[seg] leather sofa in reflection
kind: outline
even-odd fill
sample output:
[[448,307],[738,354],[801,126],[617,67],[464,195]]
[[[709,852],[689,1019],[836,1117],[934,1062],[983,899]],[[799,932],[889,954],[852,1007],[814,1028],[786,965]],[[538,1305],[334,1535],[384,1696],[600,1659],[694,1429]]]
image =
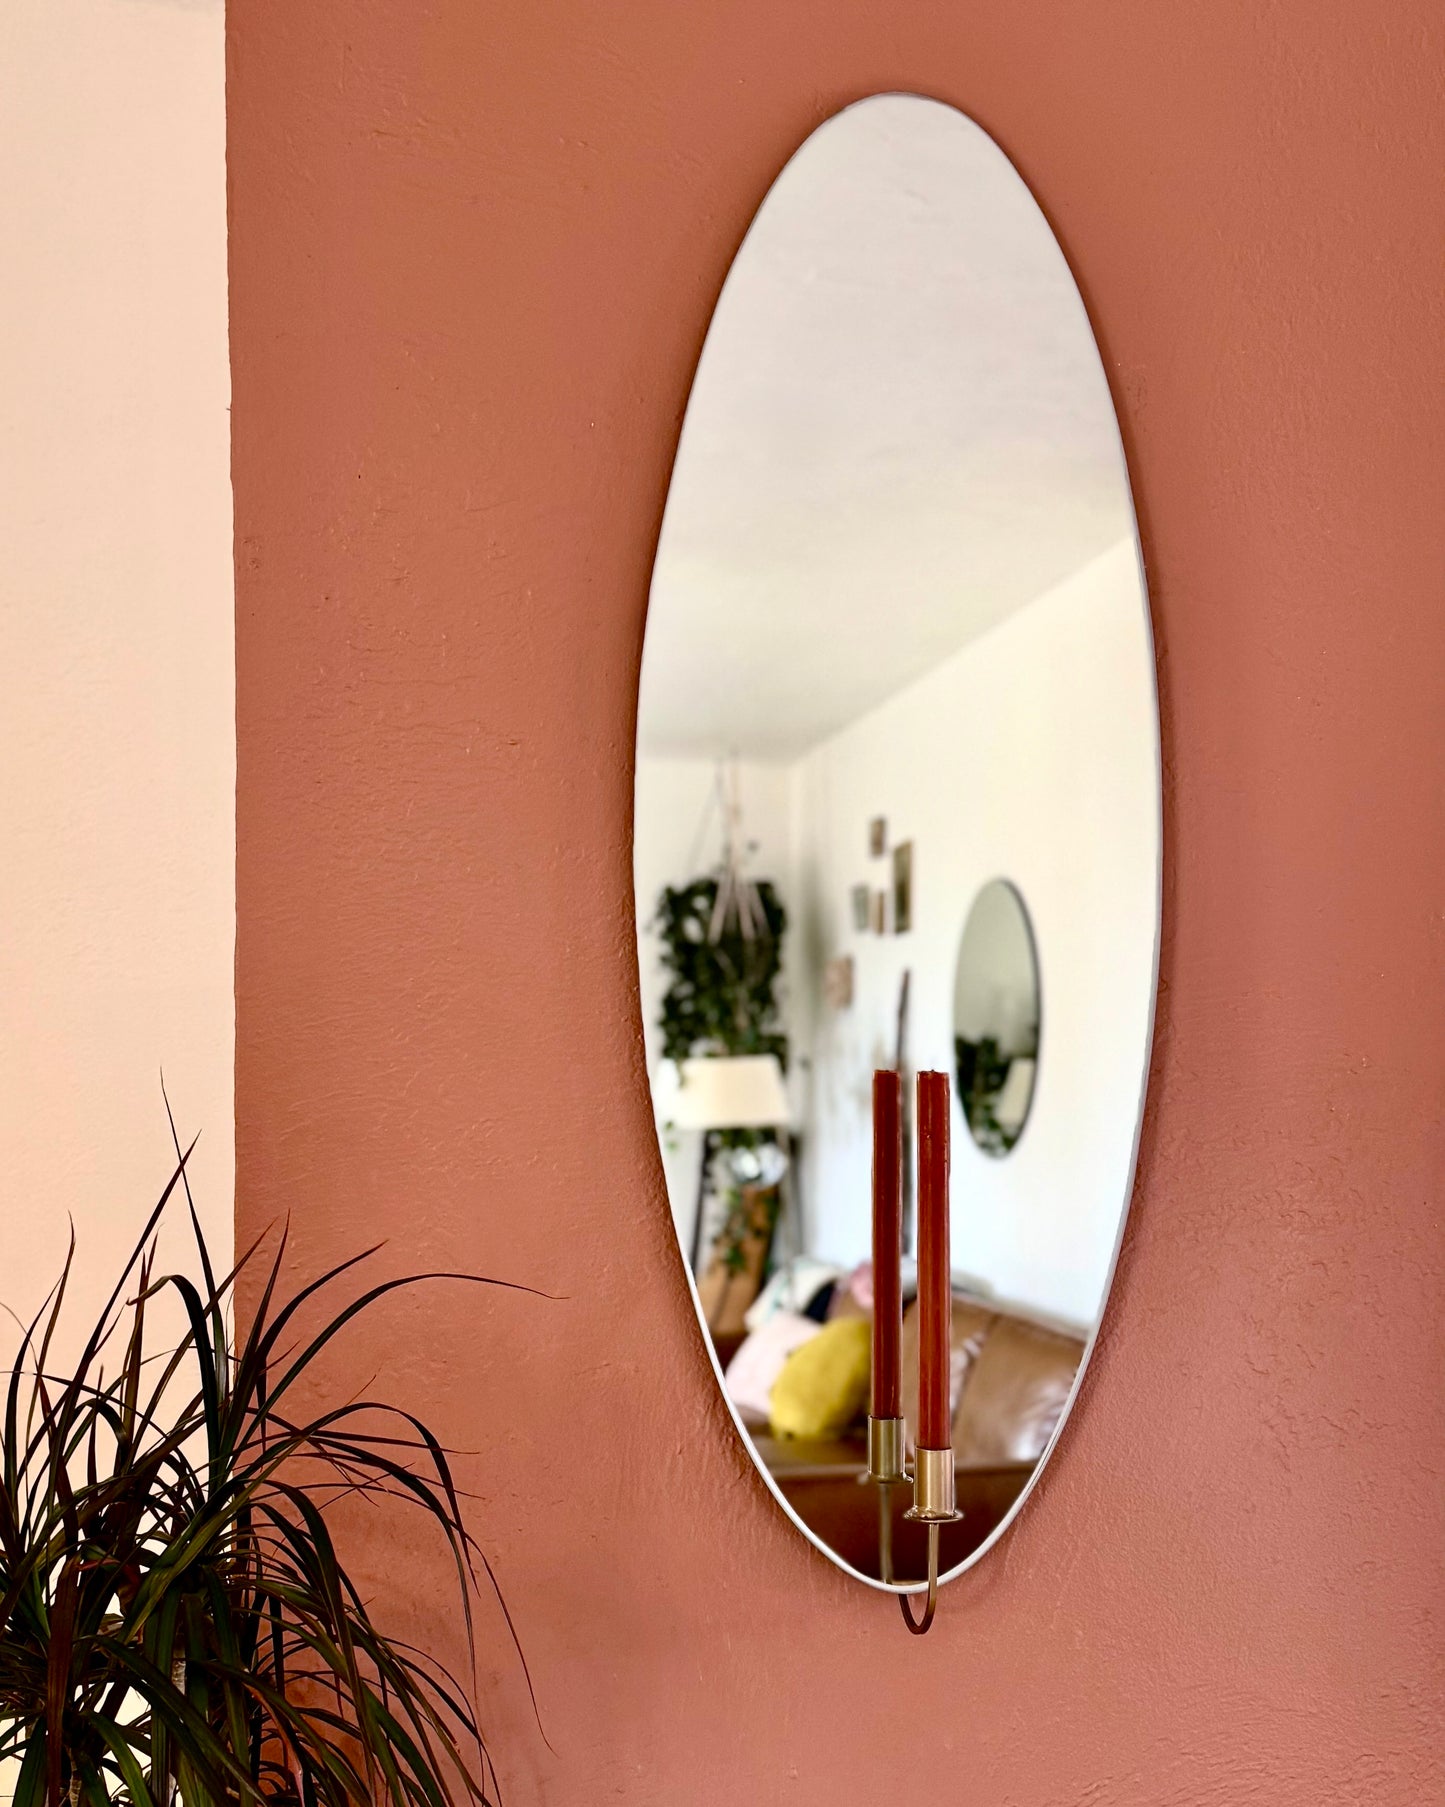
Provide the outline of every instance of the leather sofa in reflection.
[[[942,1531],[941,1563],[946,1570],[964,1559],[997,1528],[1026,1483],[1058,1423],[1084,1351],[1082,1337],[1019,1311],[977,1298],[955,1296],[952,1324],[952,1357],[955,1399],[952,1441],[957,1463],[957,1498],[962,1520]],[[879,1510],[877,1490],[866,1481],[866,1449],[862,1427],[843,1438],[824,1442],[773,1438],[764,1427],[751,1432],[760,1456],[799,1517],[848,1563],[867,1575],[879,1575]],[[895,1488],[892,1497],[895,1577],[920,1580],[926,1572],[926,1533],[902,1517],[912,1498],[909,1488]],[[918,1363],[916,1306],[909,1306],[903,1323],[903,1409],[911,1427],[917,1423]]]

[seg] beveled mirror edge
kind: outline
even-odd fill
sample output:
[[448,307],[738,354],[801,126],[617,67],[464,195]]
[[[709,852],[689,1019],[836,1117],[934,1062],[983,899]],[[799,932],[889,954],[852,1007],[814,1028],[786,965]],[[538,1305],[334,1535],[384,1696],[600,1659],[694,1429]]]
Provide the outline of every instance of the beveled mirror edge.
[[[1100,350],[1095,324],[1067,254],[1030,183],[991,133],[962,108],[938,96],[890,87],[857,98],[813,125],[770,178],[750,216],[709,314],[708,332],[762,207],[796,155],[817,132],[844,115],[879,98],[914,99],[949,108],[984,135],[1018,178],[1049,230],[1070,273],[1110,397],[1110,409],[1127,499],[1142,612],[1150,700],[1150,735],[1154,774],[1154,929],[1137,1105],[1119,1220],[1100,1293],[1100,1305],[1058,1420],[1030,1475],[998,1524],[963,1561],[937,1575],[939,1588],[973,1569],[1012,1528],[1055,1454],[1072,1415],[1112,1301],[1117,1269],[1134,1202],[1156,1027],[1163,916],[1164,832],[1162,740],[1156,638],[1133,483],[1119,425],[1118,408]],[[874,1591],[891,1596],[926,1594],[929,1581],[887,1582],[855,1568],[811,1529],[795,1510],[768,1469],[726,1387],[724,1371],[711,1338],[696,1279],[675,1233],[673,1242],[693,1306],[698,1332],[723,1404],[751,1464],[783,1513],[805,1540],[841,1572]],[[687,421],[707,340],[706,332],[689,381],[687,401],[668,476],[668,496],[686,432]],[[634,808],[630,823],[635,834],[636,731],[632,741]],[[650,612],[652,575],[650,570],[642,635]],[[634,955],[637,947],[637,898],[633,890]],[[643,1073],[651,1113],[650,1078],[644,1060]],[[639,985],[637,1035],[643,1038]]]

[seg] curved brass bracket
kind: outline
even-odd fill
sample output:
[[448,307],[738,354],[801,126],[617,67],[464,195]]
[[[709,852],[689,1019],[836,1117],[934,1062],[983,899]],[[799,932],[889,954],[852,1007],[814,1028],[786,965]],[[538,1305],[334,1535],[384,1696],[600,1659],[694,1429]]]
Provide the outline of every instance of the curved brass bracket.
[[901,1592],[898,1597],[901,1613],[909,1631],[915,1635],[924,1635],[931,1627],[936,1612],[939,1556],[939,1536],[940,1526],[938,1522],[930,1522],[927,1527],[928,1537],[928,1579],[926,1605],[921,1619],[914,1619],[910,1603],[910,1595]]
[[[914,1504],[903,1516],[927,1526],[928,1568],[926,1606],[921,1619],[914,1618],[908,1593],[898,1593],[903,1619],[913,1635],[922,1635],[930,1629],[936,1612],[941,1524],[955,1522],[962,1516],[956,1508],[954,1478],[955,1457],[952,1448],[918,1448],[912,1479]],[[869,1416],[868,1473],[860,1478],[870,1480],[878,1489],[880,1577],[886,1585],[894,1586],[891,1488],[910,1483],[904,1465],[905,1426],[903,1419],[879,1419]]]

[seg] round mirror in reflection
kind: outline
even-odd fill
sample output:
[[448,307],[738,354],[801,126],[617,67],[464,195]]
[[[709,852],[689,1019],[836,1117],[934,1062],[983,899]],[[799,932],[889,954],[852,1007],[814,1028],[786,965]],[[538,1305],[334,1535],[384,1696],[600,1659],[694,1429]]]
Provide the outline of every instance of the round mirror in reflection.
[[1013,1149],[1024,1132],[1034,1097],[1039,1056],[1041,1003],[1038,962],[1031,925],[1022,897],[1013,884],[999,878],[984,886],[972,903],[960,941],[953,991],[953,1025],[957,1095],[965,1124],[975,1144],[988,1155],[1001,1158]]

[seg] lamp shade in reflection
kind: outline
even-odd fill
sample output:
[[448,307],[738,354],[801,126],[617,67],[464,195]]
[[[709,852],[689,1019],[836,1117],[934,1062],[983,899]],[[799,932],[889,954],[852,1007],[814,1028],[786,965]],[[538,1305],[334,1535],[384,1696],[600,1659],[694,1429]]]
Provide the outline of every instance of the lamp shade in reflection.
[[698,1057],[680,1063],[667,1062],[657,1076],[655,1094],[659,1117],[681,1130],[707,1130],[784,1127],[789,1121],[788,1099],[780,1065],[775,1055]]

